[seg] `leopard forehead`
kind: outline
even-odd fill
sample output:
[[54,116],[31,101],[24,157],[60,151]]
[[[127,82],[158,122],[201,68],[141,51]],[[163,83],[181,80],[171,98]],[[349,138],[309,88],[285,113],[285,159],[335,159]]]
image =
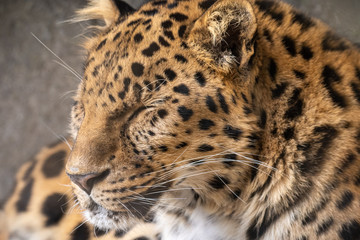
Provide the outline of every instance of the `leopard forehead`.
[[205,86],[205,78],[212,72],[196,59],[188,48],[185,38],[187,31],[193,22],[202,11],[193,11],[190,15],[182,13],[189,5],[175,3],[169,4],[162,4],[155,2],[145,6],[135,13],[126,17],[121,17],[110,26],[108,30],[91,40],[91,45],[86,63],[83,81],[79,87],[77,99],[81,106],[80,110],[86,105],[85,110],[91,107],[91,111],[109,115],[118,115],[126,112],[138,104],[150,105],[153,99],[158,100],[168,99],[172,95],[180,94],[180,97],[189,96],[194,83],[196,82],[202,86]]

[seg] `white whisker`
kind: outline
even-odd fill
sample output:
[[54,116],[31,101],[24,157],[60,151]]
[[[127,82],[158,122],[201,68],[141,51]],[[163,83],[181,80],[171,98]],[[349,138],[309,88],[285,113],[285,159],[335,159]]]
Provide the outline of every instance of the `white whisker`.
[[77,77],[81,79],[81,75],[78,73],[72,68],[63,60],[48,47],[37,37],[36,36],[35,34],[31,32],[31,35],[42,45],[51,53],[58,59],[68,68],[72,70],[71,72],[73,72]]

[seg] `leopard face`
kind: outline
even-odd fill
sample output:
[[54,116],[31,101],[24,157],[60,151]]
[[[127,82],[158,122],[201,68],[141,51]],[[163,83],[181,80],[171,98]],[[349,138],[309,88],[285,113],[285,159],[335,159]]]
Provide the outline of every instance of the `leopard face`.
[[[100,228],[127,228],[142,219],[150,219],[153,210],[172,204],[180,208],[195,204],[199,199],[210,204],[222,205],[221,201],[213,199],[221,194],[227,184],[236,183],[235,192],[228,194],[223,198],[235,198],[241,190],[240,183],[249,177],[250,164],[238,164],[236,160],[255,147],[256,118],[251,114],[246,100],[251,97],[245,89],[250,81],[248,62],[252,54],[254,27],[243,30],[243,25],[256,25],[250,4],[219,4],[200,17],[208,7],[204,2],[159,4],[155,2],[126,17],[121,17],[110,26],[106,32],[91,40],[83,80],[79,87],[72,115],[72,133],[76,140],[66,170],[75,184],[75,192],[87,218]],[[228,45],[221,40],[226,31],[237,34],[236,40],[242,39],[244,45],[237,48]],[[230,14],[243,13],[247,20],[235,26]],[[229,171],[237,171],[237,176],[227,177]],[[212,33],[207,29],[208,24],[219,24],[212,27]],[[207,46],[203,46],[197,42],[200,37]],[[187,8],[194,8],[190,15]]]
[[180,1],[153,1],[130,15],[121,14],[112,1],[95,2],[81,12],[83,19],[103,16],[106,24],[103,32],[85,43],[88,53],[83,80],[79,87],[72,115],[71,131],[75,142],[65,170],[73,183],[75,193],[87,219],[101,229],[128,229],[142,220],[155,222],[164,239],[328,239],[334,236],[343,239],[349,236],[358,236],[360,227],[359,202],[360,196],[359,185],[359,102],[360,56],[358,48],[348,41],[339,37],[319,21],[307,17],[283,3],[258,0]]

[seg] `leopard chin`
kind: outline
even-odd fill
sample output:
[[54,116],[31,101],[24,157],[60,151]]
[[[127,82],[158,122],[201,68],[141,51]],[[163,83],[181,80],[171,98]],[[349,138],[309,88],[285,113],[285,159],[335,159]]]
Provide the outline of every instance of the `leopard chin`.
[[98,204],[90,198],[90,203],[89,207],[84,210],[83,215],[85,217],[85,221],[89,222],[97,228],[107,231],[110,230],[119,230],[126,231],[135,225],[141,223],[142,219],[136,217],[130,212],[120,212],[109,210]]

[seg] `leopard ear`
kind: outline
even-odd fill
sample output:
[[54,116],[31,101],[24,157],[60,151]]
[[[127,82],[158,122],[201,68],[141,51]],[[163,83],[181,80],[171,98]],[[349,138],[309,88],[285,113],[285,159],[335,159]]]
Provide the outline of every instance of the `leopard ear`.
[[84,8],[77,11],[77,16],[73,20],[74,22],[78,22],[92,20],[103,20],[106,25],[101,28],[106,28],[116,21],[121,16],[125,16],[135,11],[130,5],[123,1],[117,0],[89,0],[88,6]]
[[208,64],[215,69],[225,73],[229,73],[232,69],[246,67],[250,58],[254,52],[254,42],[257,25],[256,20],[252,6],[247,0],[223,0],[215,3],[195,22],[193,27],[189,34],[188,41],[189,46],[196,52],[196,56]]

